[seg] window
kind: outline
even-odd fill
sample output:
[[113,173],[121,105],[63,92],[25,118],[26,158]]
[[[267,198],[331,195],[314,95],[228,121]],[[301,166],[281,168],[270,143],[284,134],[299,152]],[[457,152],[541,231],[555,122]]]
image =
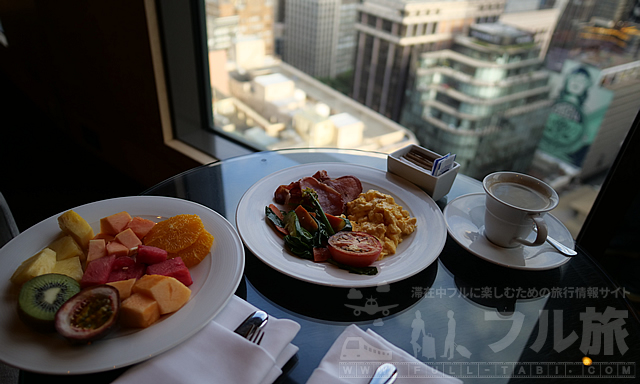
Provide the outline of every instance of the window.
[[199,1],[175,2],[168,0],[160,0],[158,4],[159,23],[165,58],[165,67],[174,134],[180,140],[204,152],[221,159],[256,151],[251,146],[239,140],[210,133],[213,126],[212,90],[209,86],[210,82],[206,44],[204,3]]
[[[379,116],[387,116],[406,127],[408,137],[417,140],[431,134],[445,145],[462,142],[437,130],[430,120],[453,125],[460,131],[480,129],[501,120],[486,118],[497,110],[489,105],[465,102],[465,97],[502,98],[499,107],[513,113],[550,107],[548,94],[557,93],[555,88],[571,71],[555,64],[573,60],[576,72],[578,57],[567,56],[582,45],[592,47],[580,30],[569,30],[578,23],[589,23],[588,10],[568,10],[558,19],[556,31],[537,23],[527,26],[517,12],[506,13],[501,1],[471,17],[483,21],[482,27],[491,28],[494,21],[528,30],[538,38],[546,30],[554,34],[546,49],[545,60],[539,60],[533,50],[522,49],[511,52],[512,45],[501,45],[481,37],[460,33],[454,42],[437,40],[454,31],[468,32],[471,27],[459,20],[452,20],[445,8],[431,10],[429,24],[416,30],[409,24],[397,23],[398,36],[380,37],[389,33],[356,32],[373,27],[388,32],[392,24],[361,4],[356,7],[311,10],[309,2],[291,0],[283,2],[244,1],[227,22],[207,22],[205,0],[177,2],[159,0],[159,10],[174,131],[179,139],[218,158],[225,158],[262,149],[276,149],[296,142],[288,134],[290,128],[280,120],[285,109],[308,105],[315,95],[303,88],[293,87],[288,96],[263,105],[262,142],[252,141],[243,134],[243,127],[227,113],[238,115],[238,105],[250,105],[259,92],[248,94],[235,105],[226,99],[235,88],[222,89],[210,86],[223,78],[233,78],[233,87],[250,83],[283,61],[287,71],[283,75],[298,82],[318,82],[323,76],[308,72],[321,71],[336,80],[336,63],[351,63],[352,68],[346,93],[362,103],[368,100]],[[339,41],[341,52],[352,52],[354,56],[346,60],[332,57],[330,46],[324,44],[326,62],[320,62],[314,39],[329,38],[337,20],[355,20],[360,27],[343,28],[353,34]],[[591,70],[590,75],[599,77],[590,83],[601,87],[622,86],[629,77],[639,78],[638,65],[624,64],[630,66],[625,72],[614,69]],[[588,177],[568,175],[577,184],[591,178],[595,187],[600,189],[602,176],[606,174],[607,150],[602,149],[601,156],[590,159],[594,173]],[[282,56],[274,56],[271,64],[255,69],[251,60],[267,51],[271,53],[281,46]],[[243,50],[221,52],[208,50],[206,41],[214,37],[215,44],[243,44]],[[278,17],[266,17],[255,7],[266,6],[273,8],[283,3],[288,7],[277,11]],[[414,48],[396,44],[398,38],[418,39],[423,35],[429,35],[429,41],[419,41]],[[260,23],[267,26],[262,36],[271,36],[274,42],[254,45]],[[610,105],[635,104],[621,95],[610,96]],[[640,106],[629,107],[623,120],[630,125]],[[219,72],[227,68],[227,59],[241,64],[233,73]],[[462,48],[450,56],[442,55],[442,51],[457,44]],[[283,33],[274,21],[283,19],[291,23]],[[274,143],[267,138],[274,135],[294,141]],[[488,58],[503,58],[483,67],[477,63]],[[321,15],[326,29],[309,27],[319,21],[317,15]],[[626,135],[627,125],[622,133],[611,131],[620,143]],[[288,53],[301,61],[286,63]],[[290,36],[301,36],[298,46]],[[562,185],[561,189],[570,189],[575,185]],[[380,7],[386,2],[371,0]],[[607,57],[610,51],[603,51],[599,55]],[[618,149],[614,146],[608,151],[615,154]],[[436,78],[441,87],[432,87]],[[589,141],[597,140],[592,131]],[[378,94],[388,89],[387,97]],[[593,93],[606,94],[601,88]],[[563,161],[570,162],[572,157],[566,156]],[[392,93],[398,87],[403,93]],[[539,112],[534,116],[549,116]],[[446,104],[446,112],[439,109]],[[322,1],[313,6],[322,7]],[[345,96],[337,93],[331,97]],[[208,6],[217,1],[209,0]],[[475,117],[463,113],[475,113]]]

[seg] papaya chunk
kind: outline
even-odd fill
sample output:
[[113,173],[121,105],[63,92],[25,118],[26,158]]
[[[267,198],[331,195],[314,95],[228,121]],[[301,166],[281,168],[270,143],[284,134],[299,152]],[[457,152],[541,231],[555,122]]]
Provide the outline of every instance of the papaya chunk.
[[100,233],[112,235],[114,236],[123,231],[131,220],[131,216],[125,211],[124,211],[100,219]]

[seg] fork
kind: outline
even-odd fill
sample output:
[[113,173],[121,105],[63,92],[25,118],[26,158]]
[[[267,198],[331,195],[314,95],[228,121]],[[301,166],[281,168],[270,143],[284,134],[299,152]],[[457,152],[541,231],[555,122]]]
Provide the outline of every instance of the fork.
[[264,336],[264,331],[262,327],[258,327],[258,328],[254,330],[251,334],[246,337],[247,339],[248,340],[258,345],[260,345],[261,342]]

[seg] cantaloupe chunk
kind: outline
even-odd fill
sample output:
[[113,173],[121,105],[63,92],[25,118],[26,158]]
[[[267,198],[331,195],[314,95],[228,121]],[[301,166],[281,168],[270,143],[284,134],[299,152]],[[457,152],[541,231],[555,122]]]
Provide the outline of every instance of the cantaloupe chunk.
[[137,279],[131,278],[132,279],[110,282],[106,283],[118,289],[120,295],[119,296],[121,301],[126,299],[131,296],[132,289]]
[[115,241],[112,241],[106,245],[106,250],[108,255],[114,255],[117,257],[128,256],[129,254],[129,248],[119,242]]
[[113,241],[115,238],[115,236],[110,234],[98,233],[100,234],[95,235],[93,239],[104,239],[106,243]]
[[82,262],[86,259],[85,255],[83,251],[76,241],[69,235],[65,235],[51,243],[47,247],[56,252],[56,257],[58,261],[59,261],[75,257],[79,257]]
[[138,293],[143,294],[152,298],[158,303],[160,314],[165,314],[175,312],[187,303],[191,294],[191,290],[175,278],[161,275],[144,275],[135,283],[132,289],[132,293]]
[[153,221],[136,216],[132,218],[130,222],[128,223],[127,228],[131,228],[136,235],[139,239],[143,239],[155,224]]
[[54,268],[56,261],[56,252],[48,248],[44,248],[44,249],[23,262],[14,272],[10,279],[14,284],[21,285],[32,278],[43,274],[50,273]]
[[101,218],[100,220],[100,232],[104,234],[116,235],[124,230],[131,219],[131,216],[125,211]]
[[76,257],[66,259],[62,260],[57,260],[51,272],[66,275],[74,279],[79,282],[81,281],[83,274],[83,270],[80,258],[76,256]]
[[124,245],[129,249],[136,247],[142,243],[140,240],[130,227],[127,229],[122,231],[115,236],[116,241],[117,241]]
[[105,239],[92,239],[89,243],[88,253],[86,261],[87,264],[92,261],[107,255],[106,244]]
[[126,327],[145,328],[157,321],[160,317],[160,313],[158,303],[152,298],[140,293],[132,293],[129,297],[122,302],[120,309],[120,320],[122,325]]
[[83,250],[87,250],[89,242],[94,236],[93,230],[86,220],[79,215],[74,210],[69,210],[58,217],[58,224],[62,231],[73,238]]

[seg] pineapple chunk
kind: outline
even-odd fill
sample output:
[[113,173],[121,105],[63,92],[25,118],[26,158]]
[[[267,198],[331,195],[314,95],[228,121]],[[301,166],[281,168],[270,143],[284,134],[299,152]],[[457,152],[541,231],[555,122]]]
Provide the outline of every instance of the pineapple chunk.
[[44,248],[44,249],[23,262],[15,271],[10,279],[14,284],[21,285],[32,278],[41,275],[48,273],[51,273],[56,263],[56,252],[48,248]]
[[69,210],[58,217],[58,222],[62,231],[73,238],[80,246],[84,250],[88,249],[89,242],[94,236],[93,230],[86,220],[72,210]]
[[51,243],[48,247],[56,252],[56,257],[58,261],[72,258],[78,256],[80,259],[80,261],[84,261],[86,257],[84,253],[80,247],[70,235],[66,235]]
[[56,262],[53,268],[52,273],[57,273],[69,276],[79,282],[82,278],[83,274],[82,264],[80,258],[76,256],[71,258],[56,261]]

